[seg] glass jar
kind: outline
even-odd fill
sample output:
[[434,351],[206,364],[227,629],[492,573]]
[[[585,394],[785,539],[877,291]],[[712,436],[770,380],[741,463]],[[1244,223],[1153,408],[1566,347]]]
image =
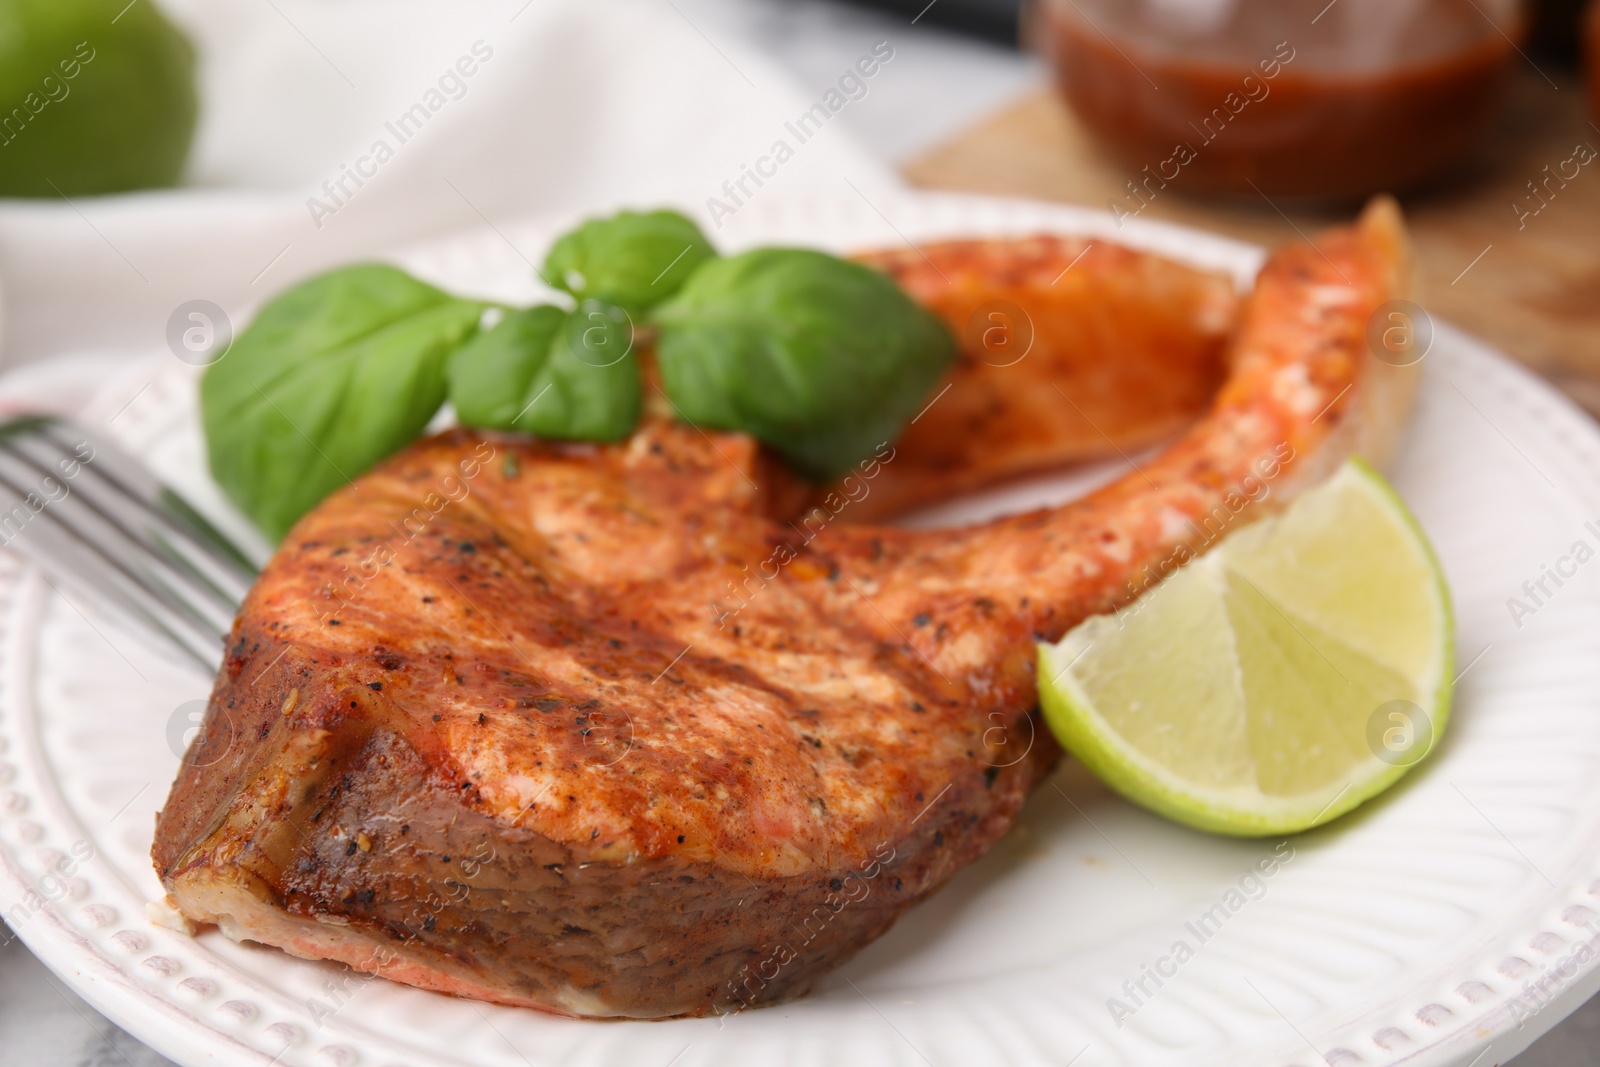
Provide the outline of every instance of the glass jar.
[[1132,184],[1150,196],[1172,185],[1187,191],[1338,199],[1409,190],[1449,174],[1486,132],[1508,85],[1526,23],[1519,0],[1040,0],[1034,13],[1036,38],[1068,103],[1107,150],[1129,169]]

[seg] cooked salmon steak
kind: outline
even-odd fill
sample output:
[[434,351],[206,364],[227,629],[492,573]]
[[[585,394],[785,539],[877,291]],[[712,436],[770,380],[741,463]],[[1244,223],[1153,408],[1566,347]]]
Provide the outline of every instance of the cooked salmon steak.
[[[1376,450],[1404,413],[1407,373],[1373,361],[1364,342],[1368,317],[1403,289],[1403,238],[1393,205],[1378,203],[1357,224],[1275,252],[1243,307],[1226,378],[1208,413],[1161,456],[1081,501],[969,527],[921,532],[844,521],[849,508],[794,511],[791,479],[750,438],[654,420],[618,446],[563,445],[457,430],[418,443],[333,495],[290,531],[237,617],[200,744],[190,750],[158,821],[153,860],[177,909],[226,933],[440,992],[579,1016],[653,1018],[739,1010],[800,995],[997,842],[1059,754],[1035,715],[1034,644],[1133,597],[1152,573],[1312,484],[1354,449]],[[898,462],[887,444],[854,475],[867,491]]]

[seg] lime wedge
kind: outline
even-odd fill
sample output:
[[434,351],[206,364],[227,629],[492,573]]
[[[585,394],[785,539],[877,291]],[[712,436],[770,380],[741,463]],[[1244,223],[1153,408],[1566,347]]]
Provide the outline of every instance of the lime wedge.
[[1354,459],[1282,512],[1227,535],[1214,549],[1173,573],[1124,610],[1087,619],[1057,643],[1039,648],[1039,693],[1044,716],[1060,742],[1104,781],[1132,801],[1187,825],[1220,833],[1253,836],[1296,832],[1335,818],[1390,786],[1435,746],[1448,718],[1454,657],[1453,619],[1446,582],[1424,535],[1393,489],[1365,463]]

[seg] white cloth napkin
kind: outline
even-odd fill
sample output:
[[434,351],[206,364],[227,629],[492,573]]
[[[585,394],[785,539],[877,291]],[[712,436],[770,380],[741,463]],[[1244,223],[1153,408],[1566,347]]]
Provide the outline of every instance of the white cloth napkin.
[[[715,40],[669,0],[508,0],[448,6],[416,0],[164,0],[163,6],[190,34],[200,51],[203,112],[186,188],[113,197],[0,202],[0,282],[7,310],[0,364],[12,366],[73,350],[149,351],[163,347],[169,315],[184,302],[206,298],[238,318],[298,277],[451,229],[496,225],[523,213],[590,213],[624,205],[673,204],[705,210],[712,196],[730,204],[725,188],[786,138],[795,150],[760,187],[745,181],[749,195],[807,185],[868,191],[896,181],[888,169],[855,147],[836,122],[802,144],[784,127],[817,103],[737,40]],[[545,250],[529,248],[521,253],[536,263]]]

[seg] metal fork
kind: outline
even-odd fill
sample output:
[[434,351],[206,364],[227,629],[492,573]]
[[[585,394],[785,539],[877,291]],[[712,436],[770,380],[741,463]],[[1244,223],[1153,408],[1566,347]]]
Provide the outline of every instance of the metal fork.
[[64,585],[213,673],[222,661],[222,642],[257,571],[247,557],[193,507],[164,485],[136,458],[62,419],[31,415],[0,421],[0,543],[35,564],[58,593]]

